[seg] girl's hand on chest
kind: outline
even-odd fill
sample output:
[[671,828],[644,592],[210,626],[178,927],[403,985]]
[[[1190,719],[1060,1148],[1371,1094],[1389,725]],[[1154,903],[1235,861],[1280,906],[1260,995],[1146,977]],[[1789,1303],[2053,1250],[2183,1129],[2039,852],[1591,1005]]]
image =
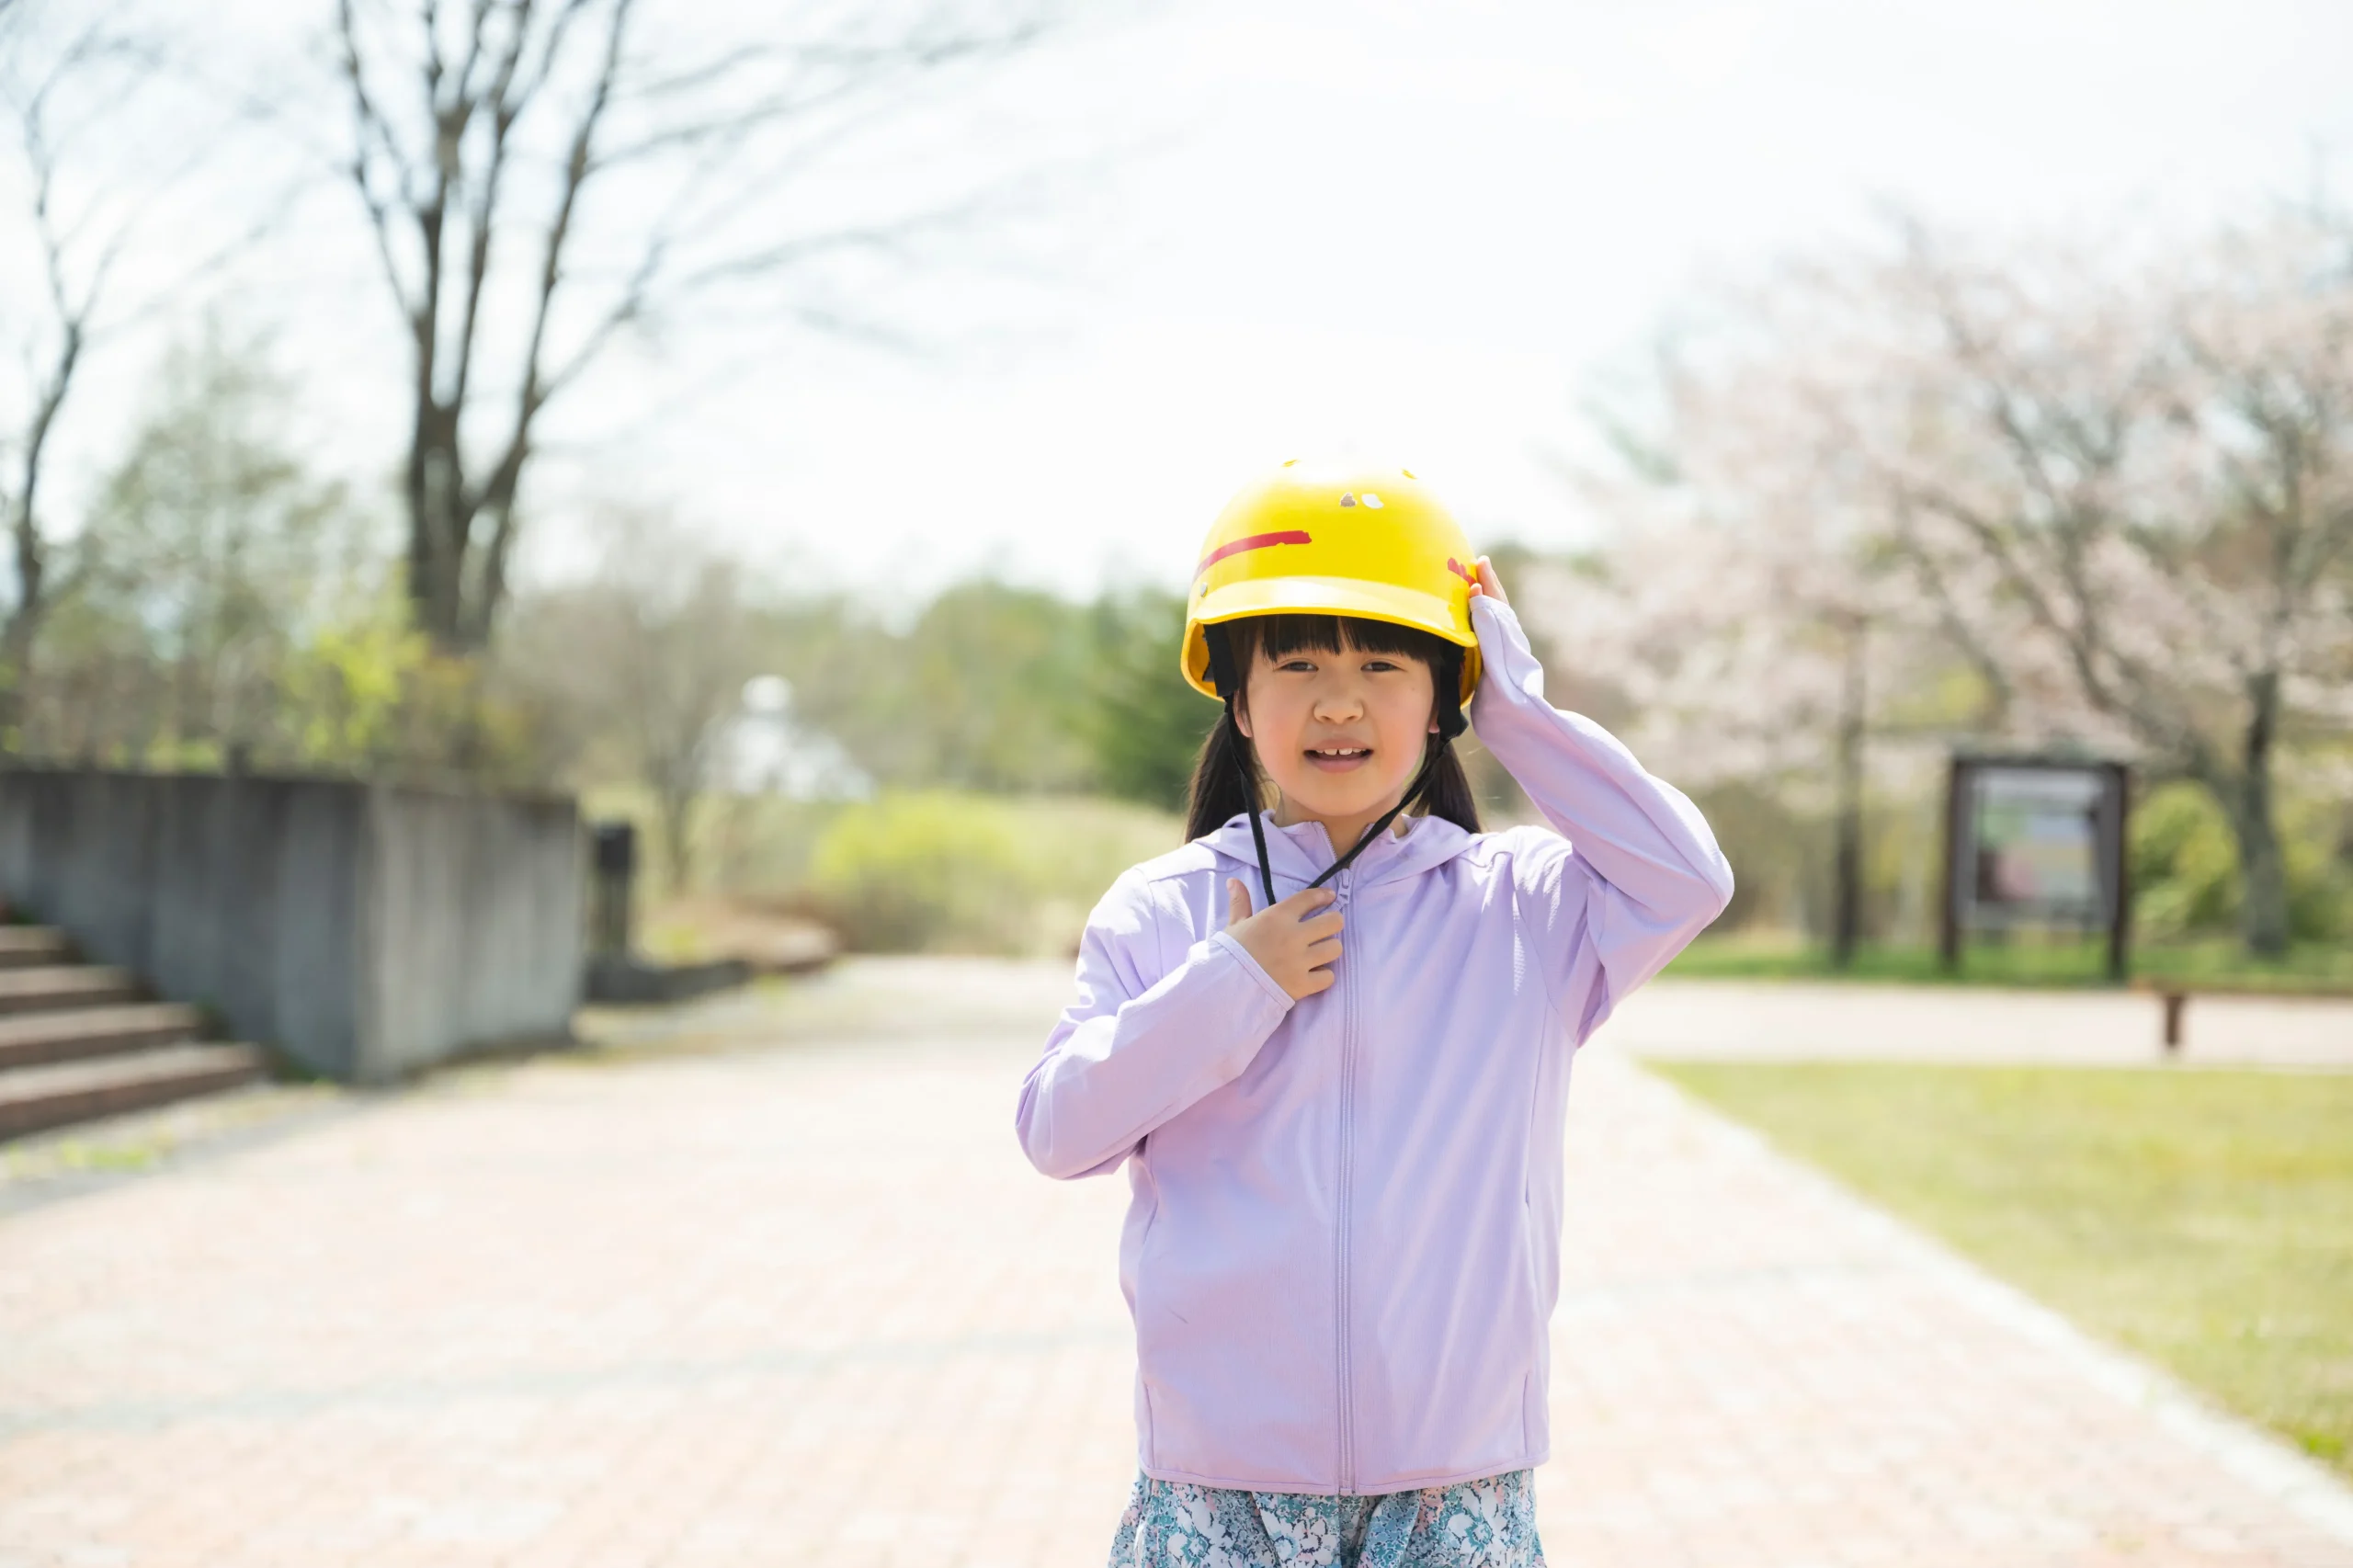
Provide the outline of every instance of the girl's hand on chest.
[[1341,954],[1342,914],[1328,908],[1337,895],[1329,888],[1306,889],[1254,914],[1249,892],[1240,880],[1228,878],[1229,931],[1256,962],[1295,1001],[1328,990],[1336,982],[1330,966]]

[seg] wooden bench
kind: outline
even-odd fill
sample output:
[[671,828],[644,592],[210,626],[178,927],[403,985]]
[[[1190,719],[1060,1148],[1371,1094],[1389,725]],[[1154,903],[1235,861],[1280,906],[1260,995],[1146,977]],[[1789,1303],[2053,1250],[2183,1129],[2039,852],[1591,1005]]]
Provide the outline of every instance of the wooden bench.
[[2157,995],[2162,1006],[2162,1046],[2167,1058],[2178,1057],[2183,1046],[2183,1024],[2188,1002],[2195,994],[2281,1000],[2342,1000],[2353,998],[2353,990],[2327,983],[2271,985],[2153,977],[2136,977],[2131,983],[2131,989]]

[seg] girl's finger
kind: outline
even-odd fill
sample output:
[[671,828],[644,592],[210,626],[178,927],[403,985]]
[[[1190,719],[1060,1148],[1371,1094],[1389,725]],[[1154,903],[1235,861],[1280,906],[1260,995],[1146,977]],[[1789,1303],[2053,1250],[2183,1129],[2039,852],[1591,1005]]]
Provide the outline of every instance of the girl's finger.
[[1476,567],[1478,585],[1487,596],[1496,598],[1499,602],[1508,604],[1507,597],[1500,584],[1499,578],[1489,557],[1483,555],[1477,559]]
[[1236,878],[1229,878],[1226,884],[1229,897],[1229,925],[1237,925],[1252,916],[1253,911],[1250,897],[1244,882]]
[[1300,928],[1310,941],[1318,941],[1334,937],[1344,928],[1345,916],[1336,911],[1300,922]]

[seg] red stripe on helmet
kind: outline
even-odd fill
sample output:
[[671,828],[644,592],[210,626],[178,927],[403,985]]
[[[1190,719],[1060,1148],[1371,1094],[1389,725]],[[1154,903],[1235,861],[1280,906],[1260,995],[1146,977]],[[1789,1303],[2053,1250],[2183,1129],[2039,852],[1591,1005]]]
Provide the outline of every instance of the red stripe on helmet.
[[1233,540],[1211,551],[1199,562],[1196,569],[1196,577],[1222,560],[1236,554],[1277,545],[1313,543],[1312,537],[1306,530],[1291,529],[1251,535]]
[[1453,558],[1449,557],[1445,563],[1449,571],[1461,577],[1468,583],[1476,583],[1476,578],[1472,573]]

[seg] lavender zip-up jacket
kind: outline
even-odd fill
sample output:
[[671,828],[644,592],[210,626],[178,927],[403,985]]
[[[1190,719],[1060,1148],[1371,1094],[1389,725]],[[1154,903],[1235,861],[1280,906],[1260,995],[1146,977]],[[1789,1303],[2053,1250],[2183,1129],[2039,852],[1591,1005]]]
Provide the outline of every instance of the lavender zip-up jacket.
[[[1346,924],[1334,987],[1295,1004],[1225,930],[1229,876],[1258,885],[1245,818],[1120,876],[1092,914],[1079,956],[1075,994],[1022,1086],[1016,1122],[1027,1154],[1044,1174],[1067,1179],[1128,1166],[1132,1193],[1120,1251],[1121,1282],[1136,1325],[1141,1467],[1153,1478],[1229,1488],[1362,1495],[1447,1484],[1540,1464],[1548,1455],[1549,1320],[1558,1294],[1565,1104],[1572,1053],[1619,1002],[1719,915],[1733,891],[1731,871],[1699,811],[1595,723],[1543,701],[1542,674],[1510,608],[1483,596],[1472,602],[1485,669],[1470,713],[1476,731],[1552,825],[1474,835],[1428,816],[1371,846],[1336,883]],[[1278,897],[1300,891],[1336,858],[1320,824],[1267,828]]]

